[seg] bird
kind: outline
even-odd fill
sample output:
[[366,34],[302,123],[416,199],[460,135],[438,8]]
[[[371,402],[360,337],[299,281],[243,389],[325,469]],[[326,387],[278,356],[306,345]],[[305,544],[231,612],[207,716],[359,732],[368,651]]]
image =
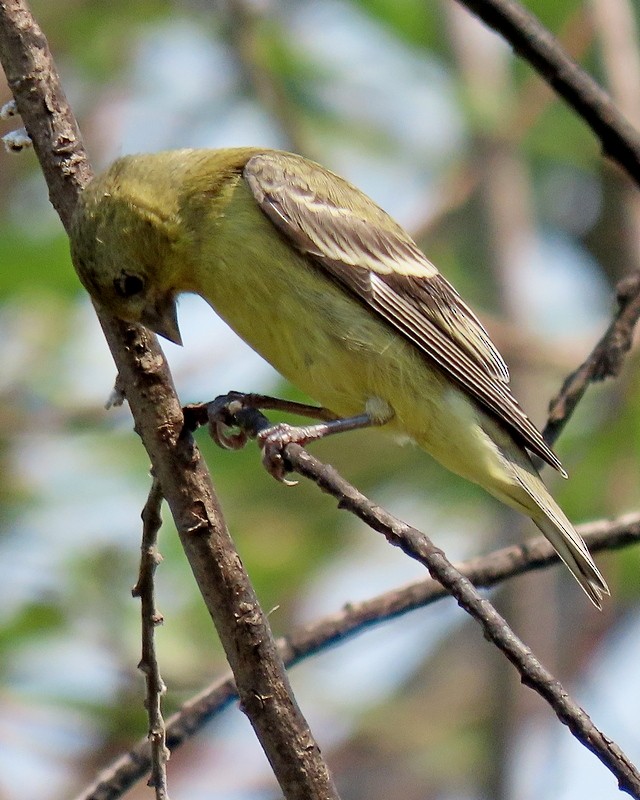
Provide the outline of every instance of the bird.
[[545,535],[596,608],[609,591],[584,542],[544,484],[531,457],[537,457],[567,477],[559,460],[520,406],[510,388],[508,367],[474,312],[398,223],[355,186],[322,166],[299,155],[271,149],[244,147],[223,149],[184,149],[120,157],[81,192],[70,229],[71,257],[82,282],[98,307],[125,321],[140,324],[174,342],[182,344],[177,318],[177,296],[197,292],[231,328],[290,382],[341,419],[356,418],[406,436],[451,471],[480,486],[502,502],[528,516]]

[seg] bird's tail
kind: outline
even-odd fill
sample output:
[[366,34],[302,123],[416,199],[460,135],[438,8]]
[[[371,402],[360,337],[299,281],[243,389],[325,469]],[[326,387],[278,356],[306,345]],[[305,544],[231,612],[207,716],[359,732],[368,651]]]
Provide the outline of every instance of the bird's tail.
[[[602,596],[610,594],[607,584],[594,562],[583,540],[549,493],[527,456],[528,463],[510,463],[516,474],[518,483],[534,505],[529,502],[524,510],[554,547],[558,554],[592,602],[600,610],[602,606]],[[512,497],[522,507],[522,501]]]

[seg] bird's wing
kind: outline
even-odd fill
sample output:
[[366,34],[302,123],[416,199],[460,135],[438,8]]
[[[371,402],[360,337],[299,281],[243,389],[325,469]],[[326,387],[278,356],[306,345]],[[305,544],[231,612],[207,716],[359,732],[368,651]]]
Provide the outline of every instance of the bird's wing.
[[298,156],[277,152],[267,152],[250,157],[244,169],[244,176],[260,208],[296,249],[308,255],[330,277],[340,283],[412,343],[464,391],[505,424],[526,447],[553,467],[563,472],[560,462],[510,392],[508,368],[480,322],[454,289],[421,252],[406,232],[366,196],[338,176]]

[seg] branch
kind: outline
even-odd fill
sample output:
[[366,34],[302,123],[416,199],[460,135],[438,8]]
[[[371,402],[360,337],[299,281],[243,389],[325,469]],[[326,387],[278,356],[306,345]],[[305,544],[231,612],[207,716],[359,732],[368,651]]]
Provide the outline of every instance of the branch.
[[621,370],[624,357],[632,346],[634,331],[640,317],[640,271],[620,280],[616,288],[618,310],[604,335],[581,366],[566,378],[557,396],[551,401],[548,420],[543,433],[545,439],[550,445],[555,442],[567,423],[590,383],[617,376]]
[[[300,628],[277,643],[287,668],[338,643],[346,641],[371,626],[396,618],[416,609],[427,606],[449,595],[439,582],[427,578],[357,603],[350,603],[341,610]],[[559,563],[557,554],[546,538],[538,536],[521,545],[513,545],[463,563],[456,568],[476,586],[487,588],[497,585],[512,577]],[[232,675],[225,675],[185,704],[167,722],[167,741],[174,751],[238,696]],[[94,784],[86,788],[75,800],[115,800],[146,775],[151,767],[149,741],[143,738],[130,752],[122,756],[102,772]],[[578,530],[592,552],[617,549],[640,542],[640,514],[634,514],[612,521],[599,521],[580,526]]]
[[156,800],[168,800],[166,766],[170,753],[166,745],[166,728],[161,709],[161,700],[166,691],[166,687],[161,677],[155,645],[155,627],[164,621],[155,604],[155,594],[154,577],[156,569],[162,558],[157,547],[157,537],[162,524],[161,507],[163,497],[160,483],[154,478],[142,515],[143,525],[140,566],[138,580],[132,591],[132,595],[141,599],[142,655],[138,667],[144,673],[147,692],[146,705],[149,726],[148,739],[150,743],[152,767],[149,785],[155,788]]
[[576,738],[595,754],[617,779],[620,789],[627,792],[634,798],[640,798],[640,774],[630,760],[614,742],[598,730],[584,710],[572,700],[564,688],[514,633],[492,605],[480,595],[471,582],[456,569],[425,534],[399,520],[369,500],[340,476],[330,465],[324,464],[296,444],[289,444],[283,450],[292,470],[313,481],[323,490],[337,499],[339,508],[349,511],[375,530],[384,535],[389,542],[426,567],[430,573],[482,627],[485,637],[496,645],[518,670],[523,683],[531,688],[549,703],[562,723],[567,725]]
[[636,184],[640,186],[640,135],[621,113],[607,93],[580,67],[568,56],[556,38],[540,23],[538,19],[514,0],[458,0],[510,43],[516,52],[526,60],[584,120],[600,140],[604,153],[621,166]]
[[[124,324],[100,313],[99,317],[140,435],[175,521],[181,542],[236,679],[243,712],[247,714],[286,798],[298,800],[337,798],[337,794],[330,775],[307,724],[292,695],[289,681],[269,626],[225,524],[208,471],[189,433],[182,435],[183,416],[164,357],[155,337],[141,328]],[[67,230],[80,191],[92,175],[76,122],[66,100],[45,38],[23,0],[0,0],[0,61],[48,183],[51,200]]]

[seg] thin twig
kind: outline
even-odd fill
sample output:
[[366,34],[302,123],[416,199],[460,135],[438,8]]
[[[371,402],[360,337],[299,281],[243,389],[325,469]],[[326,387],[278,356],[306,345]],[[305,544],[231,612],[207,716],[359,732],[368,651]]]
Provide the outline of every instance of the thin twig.
[[146,703],[149,725],[148,739],[151,746],[151,774],[149,785],[155,788],[156,800],[169,800],[166,766],[170,753],[166,745],[166,728],[161,707],[162,698],[167,690],[161,676],[155,646],[155,628],[164,621],[156,606],[154,579],[155,571],[162,558],[157,547],[158,533],[162,525],[161,508],[163,497],[159,481],[154,478],[150,490],[149,495],[142,513],[143,527],[141,547],[141,556],[138,580],[132,590],[132,595],[141,599],[142,656],[138,666],[145,677],[147,694]]
[[548,420],[543,433],[545,440],[551,444],[555,442],[567,423],[590,383],[604,380],[618,375],[621,369],[624,357],[632,346],[634,331],[640,317],[640,272],[628,276],[619,282],[617,288],[618,310],[604,335],[580,367],[567,377],[558,394],[550,403]]
[[[183,416],[168,367],[155,337],[140,327],[128,325],[99,312],[99,317],[137,427],[172,514],[181,542],[236,679],[243,712],[247,714],[287,800],[325,800],[338,797],[333,781],[308,725],[295,700],[267,618],[259,604],[252,585],[228,531],[207,468],[191,436],[183,431]],[[67,102],[46,40],[23,0],[0,0],[0,61],[48,183],[51,199],[67,231],[81,190],[92,174],[79,134],[77,124]]]
[[[374,625],[388,621],[449,596],[438,580],[427,578],[356,603],[351,602],[341,610],[302,627],[278,641],[279,650],[288,668],[332,646],[346,641]],[[457,569],[477,587],[493,587],[512,577],[559,563],[557,553],[544,537],[538,536],[520,545],[513,545],[457,565]],[[167,742],[175,751],[238,696],[232,674],[220,678],[186,703],[167,720]],[[95,783],[85,789],[75,800],[115,800],[147,774],[151,764],[148,740],[142,739],[137,745],[102,771]],[[640,514],[632,514],[612,521],[602,520],[579,526],[578,531],[585,540],[591,552],[614,550],[640,542]]]
[[584,120],[600,140],[604,153],[623,168],[636,184],[640,186],[640,135],[623,115],[610,97],[587,73],[570,58],[553,34],[541,24],[535,16],[514,0],[458,0],[503,37]]

